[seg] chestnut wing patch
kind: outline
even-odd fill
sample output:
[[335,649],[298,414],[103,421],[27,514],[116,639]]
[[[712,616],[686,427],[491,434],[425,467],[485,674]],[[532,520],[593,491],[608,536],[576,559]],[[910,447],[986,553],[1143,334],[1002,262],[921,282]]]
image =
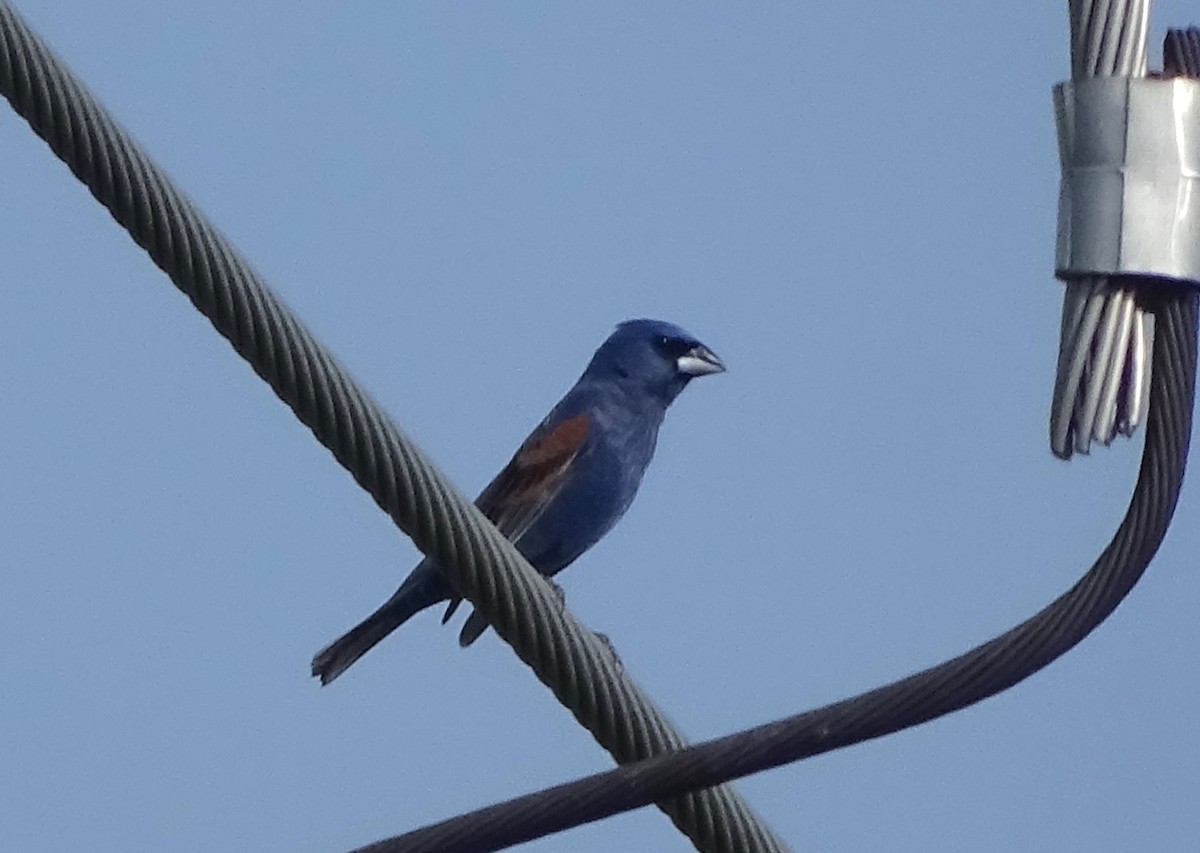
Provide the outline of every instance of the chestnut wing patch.
[[[476,505],[510,541],[517,542],[536,520],[559,492],[567,479],[573,462],[585,446],[590,424],[587,414],[582,413],[563,421],[551,429],[537,429],[518,450],[512,459],[478,497]],[[451,599],[442,619],[443,624],[447,622],[462,601],[456,596]]]
[[477,505],[507,538],[515,542],[532,524],[558,493],[566,480],[572,463],[584,447],[589,429],[589,417],[582,413],[564,421],[548,431],[537,430],[521,447],[508,464],[478,498]]

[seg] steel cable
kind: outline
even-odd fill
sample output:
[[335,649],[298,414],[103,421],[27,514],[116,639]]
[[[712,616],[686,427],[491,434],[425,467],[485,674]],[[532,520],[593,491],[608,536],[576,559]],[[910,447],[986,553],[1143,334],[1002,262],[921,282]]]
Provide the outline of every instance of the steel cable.
[[[1086,276],[1067,282],[1064,289],[1059,353],[1051,406],[1050,441],[1052,452],[1067,460],[1076,452],[1088,453],[1093,439],[1107,445],[1119,434],[1132,435],[1141,422],[1145,409],[1146,370],[1153,334],[1148,317],[1135,298],[1138,278],[1121,276]],[[1071,76],[1075,79],[1099,76],[1144,76],[1146,72],[1146,38],[1151,0],[1070,0],[1068,5],[1071,34]]]
[[[484,810],[363,850],[491,850],[666,797],[919,724],[999,692],[1048,664],[1086,636],[1132,588],[1162,540],[1179,492],[1190,433],[1196,358],[1196,298],[1190,291],[1163,289],[1155,306],[1158,324],[1147,435],[1141,471],[1127,514],[1112,542],[1085,577],[1046,609],[1013,630],[958,658],[869,693],[784,720]],[[241,262],[180,195],[164,183],[154,184],[158,173],[62,69],[44,70],[48,52],[40,45],[20,51],[22,25],[0,1],[0,83],[8,99],[170,275],[194,275],[200,281],[194,290],[176,282],[211,320],[409,534],[447,564],[491,559],[508,568],[521,562],[494,530],[484,529],[477,542],[455,543],[452,525],[476,516],[472,507],[451,491],[370,400],[361,395],[328,354],[314,347],[306,331],[250,272],[224,288],[214,281],[225,268],[236,269]],[[463,574],[462,587],[534,600],[543,607],[552,601],[526,568],[515,584]],[[566,640],[593,667],[598,656],[589,636],[572,623]],[[525,639],[518,616],[502,605],[494,620],[501,635]],[[415,504],[415,483],[443,489],[441,499]],[[88,130],[102,134],[107,151],[95,162]],[[108,158],[114,154],[137,180],[126,180]],[[155,220],[165,206],[171,221]],[[155,194],[154,205],[145,201],[144,190]],[[597,667],[611,675],[602,656]],[[564,632],[548,630],[556,641]]]
[[[180,289],[422,551],[435,557],[453,583],[620,764],[683,748],[685,740],[613,661],[608,650],[571,616],[521,556],[469,502],[460,495],[351,378],[188,199],[169,180],[5,1],[0,0],[0,87],[8,101]],[[720,786],[659,804],[699,850],[725,853],[786,850],[732,789]]]

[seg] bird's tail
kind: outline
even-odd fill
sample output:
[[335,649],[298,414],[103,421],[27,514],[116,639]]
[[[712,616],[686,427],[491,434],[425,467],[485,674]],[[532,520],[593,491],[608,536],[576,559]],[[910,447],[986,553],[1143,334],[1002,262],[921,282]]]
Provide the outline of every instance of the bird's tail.
[[406,580],[391,598],[364,620],[317,653],[312,660],[311,669],[312,675],[319,678],[323,686],[330,683],[389,634],[408,620],[416,613],[444,598],[429,588],[428,578],[422,577],[418,570]]

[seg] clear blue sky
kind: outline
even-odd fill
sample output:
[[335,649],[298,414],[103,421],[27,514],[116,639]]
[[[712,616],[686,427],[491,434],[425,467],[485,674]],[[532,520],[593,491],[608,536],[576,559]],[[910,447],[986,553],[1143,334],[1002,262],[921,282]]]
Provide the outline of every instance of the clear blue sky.
[[[481,488],[562,392],[616,321],[646,314],[681,322],[728,361],[729,374],[693,384],[671,412],[640,498],[615,532],[562,576],[573,611],[614,640],[629,671],[693,739],[707,738],[841,698],[954,655],[1025,618],[1072,583],[1109,539],[1131,489],[1141,438],[1063,465],[1046,448],[1061,289],[1050,278],[1058,168],[1048,89],[1067,74],[1066,3],[773,3],[750,10],[721,3],[346,4],[24,1],[24,13],[399,422],[467,493]],[[432,612],[416,619],[326,690],[307,676],[311,653],[380,604],[416,560],[416,551],[8,108],[0,109],[1,586],[0,833],[6,849],[50,853],[71,849],[332,853],[471,808],[609,767],[610,760],[493,634],[465,653]],[[741,781],[738,788],[797,851],[1191,851],[1199,832],[1197,488],[1190,483],[1161,556],[1115,616],[1070,656],[1006,694],[931,725]],[[527,846],[528,851],[689,850],[687,843],[654,808]],[[1195,5],[1156,3],[1154,58],[1165,25],[1197,22]]]

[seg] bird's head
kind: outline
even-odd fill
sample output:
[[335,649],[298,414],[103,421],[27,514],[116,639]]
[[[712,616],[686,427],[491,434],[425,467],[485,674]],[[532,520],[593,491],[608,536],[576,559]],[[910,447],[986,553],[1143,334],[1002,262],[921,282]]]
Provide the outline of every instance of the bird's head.
[[674,324],[659,320],[635,319],[621,323],[594,355],[585,373],[586,377],[611,379],[669,405],[692,378],[726,371],[724,364],[715,354],[692,335]]

